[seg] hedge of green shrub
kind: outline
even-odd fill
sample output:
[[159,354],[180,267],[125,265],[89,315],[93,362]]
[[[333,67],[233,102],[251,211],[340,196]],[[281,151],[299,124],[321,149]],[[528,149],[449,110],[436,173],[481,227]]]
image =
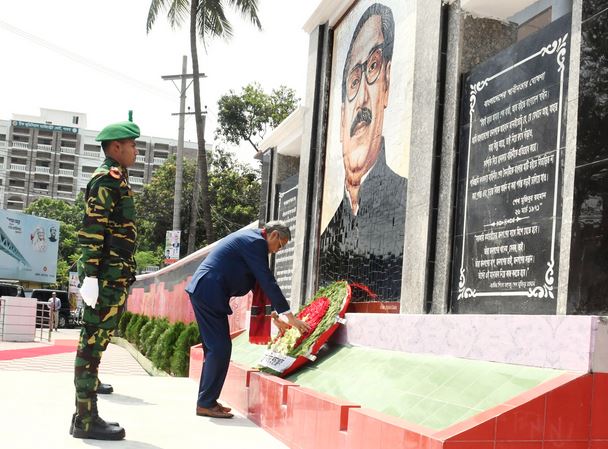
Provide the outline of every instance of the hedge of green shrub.
[[142,315],[135,314],[128,323],[126,327],[125,336],[125,337],[129,342],[134,343],[135,338],[134,337],[134,330],[138,325],[139,321],[142,319]]
[[154,347],[158,341],[163,332],[169,327],[169,321],[165,318],[157,318],[154,322],[152,329],[150,333],[147,338],[142,338],[141,344],[139,349],[142,354],[146,356],[150,355]]
[[200,342],[200,335],[197,323],[189,323],[179,336],[176,342],[174,351],[170,361],[170,365],[171,373],[176,376],[181,376],[183,377],[188,376],[189,368],[189,363],[190,347]]
[[132,313],[128,311],[124,312],[119,321],[117,332],[119,337],[125,338],[126,336],[126,330],[129,323],[133,317],[135,315]]
[[195,322],[187,325],[182,322],[171,323],[165,318],[151,318],[142,315],[125,312],[120,319],[117,331],[118,335],[126,339],[138,349],[141,353],[152,361],[155,367],[177,376],[187,376],[189,369],[189,357],[190,347],[200,342],[199,328]]
[[184,323],[180,322],[175,322],[177,323],[170,324],[167,329],[163,332],[154,348],[152,349],[151,359],[154,365],[158,368],[165,371],[170,372],[171,358],[174,351],[177,340],[186,327]]
[[151,320],[148,316],[142,316],[139,321],[133,328],[133,342],[136,347],[139,348],[140,344],[140,340],[141,332],[142,328]]

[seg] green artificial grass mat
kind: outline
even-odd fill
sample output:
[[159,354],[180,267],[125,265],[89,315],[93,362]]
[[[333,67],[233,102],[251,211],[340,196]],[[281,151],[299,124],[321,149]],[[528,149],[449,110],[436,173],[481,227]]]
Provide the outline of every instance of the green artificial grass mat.
[[[442,429],[457,423],[500,404],[565,372],[558,370],[430,355],[423,355],[376,349],[336,345],[319,354],[317,361],[286,378],[299,385],[390,415],[436,430]],[[245,332],[233,341],[232,361],[242,365],[255,367],[267,346],[249,344],[248,336]]]

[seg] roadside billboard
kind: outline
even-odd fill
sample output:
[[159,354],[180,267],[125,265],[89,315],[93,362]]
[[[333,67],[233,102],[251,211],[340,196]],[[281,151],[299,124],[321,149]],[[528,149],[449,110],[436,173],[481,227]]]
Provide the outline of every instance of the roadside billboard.
[[60,222],[17,212],[0,209],[0,278],[39,282],[44,283],[54,283],[56,279]]

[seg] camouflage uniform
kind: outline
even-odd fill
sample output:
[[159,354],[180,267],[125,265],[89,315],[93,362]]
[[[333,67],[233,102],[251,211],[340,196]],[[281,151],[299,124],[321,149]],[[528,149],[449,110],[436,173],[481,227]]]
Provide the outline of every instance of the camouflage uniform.
[[98,369],[101,357],[108,344],[122,314],[129,287],[135,279],[135,262],[133,257],[137,232],[134,220],[134,202],[133,193],[128,181],[127,170],[108,157],[94,173],[87,187],[85,196],[86,210],[82,229],[78,234],[78,239],[82,249],[82,255],[78,264],[79,274],[82,280],[85,276],[98,278],[99,289],[98,302],[94,308],[85,305],[82,328],[75,363],[75,380],[77,412],[85,427],[89,426],[96,409],[96,391],[98,380]]

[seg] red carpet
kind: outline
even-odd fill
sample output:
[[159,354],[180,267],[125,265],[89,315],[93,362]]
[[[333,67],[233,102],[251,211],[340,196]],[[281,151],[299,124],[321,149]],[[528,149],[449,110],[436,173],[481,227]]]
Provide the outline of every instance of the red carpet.
[[69,352],[75,352],[78,341],[74,340],[56,340],[53,346],[48,346],[32,348],[8,350],[0,351],[0,361],[5,360],[10,360],[51,355]]

